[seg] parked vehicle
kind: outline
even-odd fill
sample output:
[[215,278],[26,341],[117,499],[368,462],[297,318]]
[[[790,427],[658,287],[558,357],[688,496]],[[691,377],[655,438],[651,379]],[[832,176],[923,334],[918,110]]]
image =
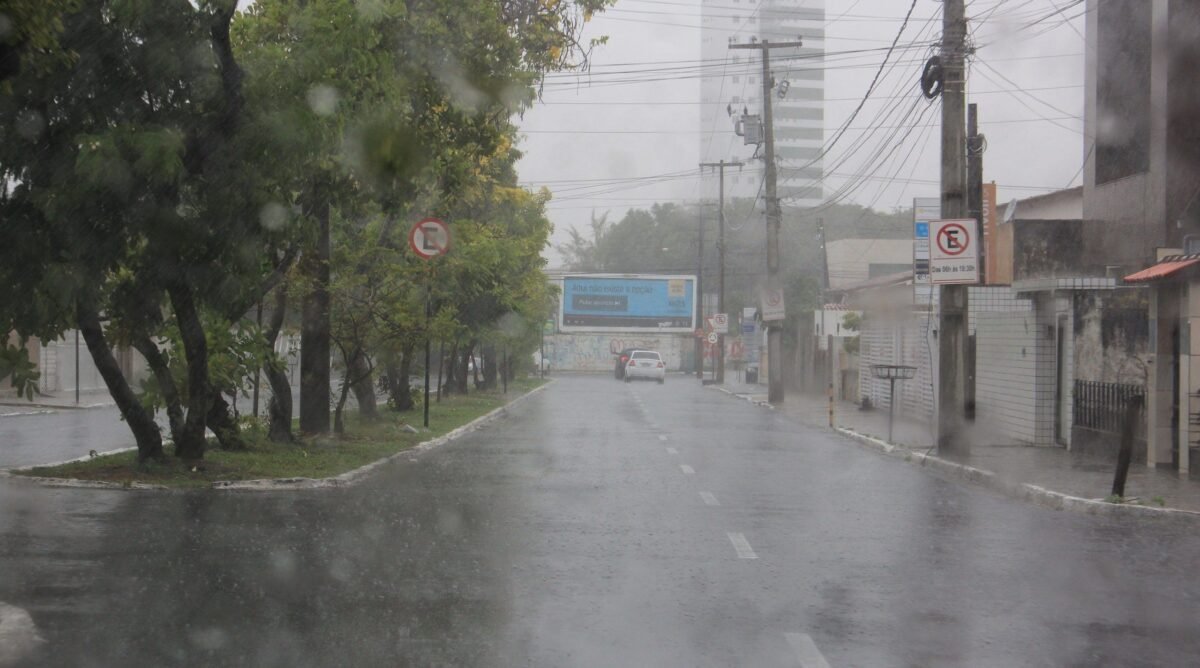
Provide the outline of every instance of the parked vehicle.
[[614,377],[619,380],[623,379],[625,376],[625,370],[628,363],[633,352],[637,350],[636,348],[627,348],[620,351],[615,357]]
[[665,383],[665,364],[660,355],[657,351],[634,350],[626,366],[624,377],[625,382],[629,382],[634,379],[641,378],[655,380],[660,384]]

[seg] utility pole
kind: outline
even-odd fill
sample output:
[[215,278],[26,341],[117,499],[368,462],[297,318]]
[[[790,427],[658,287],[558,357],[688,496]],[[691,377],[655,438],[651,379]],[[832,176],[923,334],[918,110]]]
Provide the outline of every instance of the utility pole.
[[[943,0],[943,35],[940,55],[943,74],[942,101],[941,194],[942,218],[947,219],[966,218],[967,210],[965,104],[965,71],[966,25],[964,0]],[[942,285],[940,291],[940,311],[938,337],[937,447],[940,454],[968,454],[970,447],[965,439],[964,422],[968,312],[968,288],[964,285]]]
[[[704,258],[704,228],[703,209],[697,204],[698,230],[698,250],[697,273],[695,297],[696,325],[698,329],[703,327],[703,280]],[[695,336],[696,377],[703,382],[704,366],[704,342],[701,337]]]
[[[773,116],[771,94],[774,83],[770,68],[770,49],[775,48],[797,48],[803,46],[802,41],[770,43],[767,39],[746,44],[729,44],[730,49],[752,49],[761,51],[762,69],[762,91],[765,156],[765,170],[767,269],[767,287],[772,293],[781,289],[779,274],[779,237],[782,214],[777,193],[777,172],[774,147]],[[773,405],[781,405],[784,399],[784,390],[782,372],[782,330],[780,324],[769,324],[768,329],[768,401]]]
[[[984,137],[978,133],[978,113],[977,104],[972,103],[967,106],[967,169],[968,217],[975,220],[974,232],[979,252],[978,270],[980,283],[986,283],[986,253],[983,214],[983,161]],[[964,359],[966,364],[964,393],[965,419],[974,422],[976,413],[976,365],[977,353],[972,350]]]
[[[700,168],[711,167],[719,170],[718,231],[717,249],[718,253],[718,299],[717,312],[728,315],[725,306],[725,279],[724,196],[724,173],[725,167],[742,167],[744,163],[740,162],[727,162],[723,159],[716,163],[701,163]],[[724,381],[725,359],[725,345],[724,334],[718,334],[718,349],[716,357],[715,382],[721,385]]]
[[[823,218],[818,218],[818,227],[821,256],[821,292],[822,326],[824,326],[823,307],[827,299],[827,292],[830,288],[830,278],[827,251],[827,241]],[[827,392],[829,403],[830,426],[833,427],[833,380],[832,341],[830,337],[827,347]],[[816,356],[816,347],[810,339],[807,343],[810,355],[815,362]]]
[[967,106],[967,174],[969,213],[967,217],[976,219],[976,239],[980,242],[979,265],[980,282],[984,282],[983,278],[986,274],[986,249],[983,244],[985,240],[983,213],[983,156],[986,138],[978,132],[978,113],[977,104],[972,103]]

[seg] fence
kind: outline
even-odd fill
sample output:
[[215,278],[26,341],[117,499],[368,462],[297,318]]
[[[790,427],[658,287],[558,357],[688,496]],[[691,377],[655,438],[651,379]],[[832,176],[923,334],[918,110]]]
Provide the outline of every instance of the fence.
[[1145,390],[1139,385],[1076,380],[1074,384],[1074,422],[1076,426],[1111,433],[1120,433],[1127,406],[1133,400],[1142,400]]

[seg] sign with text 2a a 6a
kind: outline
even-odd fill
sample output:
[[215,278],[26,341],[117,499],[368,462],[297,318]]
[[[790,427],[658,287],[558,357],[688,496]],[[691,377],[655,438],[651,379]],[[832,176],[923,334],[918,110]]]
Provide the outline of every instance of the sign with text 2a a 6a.
[[930,225],[930,242],[929,246],[930,260],[929,278],[933,284],[976,284],[979,280],[979,239],[977,239],[977,225],[974,219],[933,220]]

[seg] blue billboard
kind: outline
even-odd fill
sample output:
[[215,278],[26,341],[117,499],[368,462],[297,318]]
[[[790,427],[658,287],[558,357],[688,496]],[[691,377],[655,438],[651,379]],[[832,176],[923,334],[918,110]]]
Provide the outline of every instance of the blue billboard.
[[629,331],[692,332],[695,327],[695,278],[690,276],[623,275],[578,275],[564,277],[560,314],[561,331]]

